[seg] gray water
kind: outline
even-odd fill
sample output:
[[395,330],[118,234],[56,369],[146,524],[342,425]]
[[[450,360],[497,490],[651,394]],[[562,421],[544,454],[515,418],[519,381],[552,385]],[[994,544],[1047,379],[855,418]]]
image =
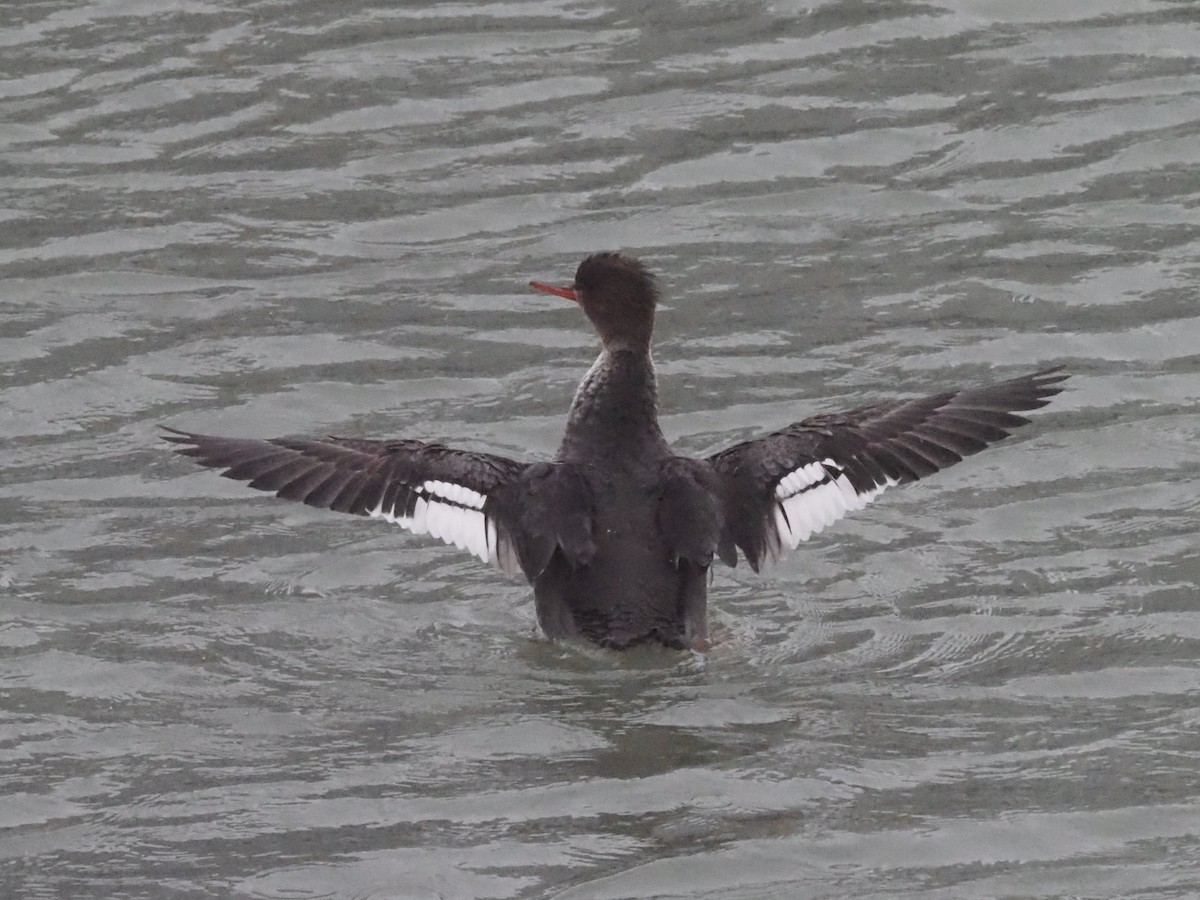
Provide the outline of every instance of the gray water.
[[[1180,897],[1200,895],[1200,563],[1197,551],[1200,461],[1200,10],[1188,0],[927,0],[916,2],[317,3],[312,0],[7,0],[0,14],[0,896],[14,898],[805,898]],[[846,520],[763,573],[719,569],[711,589],[716,646],[704,656],[645,651],[623,655],[540,640],[528,592],[462,553],[388,526],[283,503],[197,469],[158,442],[157,424],[252,437],[294,433],[424,437],[534,459],[553,453],[572,390],[596,349],[578,310],[526,288],[528,279],[568,280],[585,253],[618,247],[639,254],[664,275],[658,346],[665,430],[687,452],[705,452],[809,414],[1066,364],[1070,388],[1014,439]]]

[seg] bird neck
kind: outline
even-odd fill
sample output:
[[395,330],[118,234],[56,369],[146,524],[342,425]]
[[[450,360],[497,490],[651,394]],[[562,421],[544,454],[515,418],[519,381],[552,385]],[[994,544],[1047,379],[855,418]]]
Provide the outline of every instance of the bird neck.
[[612,349],[605,347],[579,385],[569,412],[566,431],[559,457],[577,456],[583,447],[593,454],[610,454],[616,451],[627,452],[647,444],[651,449],[666,448],[666,443],[658,424],[656,375],[649,347]]

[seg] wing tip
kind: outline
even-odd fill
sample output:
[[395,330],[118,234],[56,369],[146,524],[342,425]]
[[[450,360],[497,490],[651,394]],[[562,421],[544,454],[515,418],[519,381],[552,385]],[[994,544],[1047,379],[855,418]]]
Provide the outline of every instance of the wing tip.
[[162,432],[158,436],[160,439],[173,444],[195,444],[200,435],[185,431],[161,424],[155,426]]
[[1039,370],[1026,377],[1027,381],[1037,389],[1042,396],[1049,397],[1059,394],[1065,389],[1064,384],[1072,375],[1065,365],[1057,365]]

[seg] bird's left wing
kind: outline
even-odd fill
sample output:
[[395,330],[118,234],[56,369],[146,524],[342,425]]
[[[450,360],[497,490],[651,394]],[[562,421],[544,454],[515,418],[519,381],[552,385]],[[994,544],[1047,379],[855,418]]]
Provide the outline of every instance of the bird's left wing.
[[223,477],[248,483],[249,487],[320,508],[381,519],[400,525],[415,534],[429,534],[513,573],[518,565],[511,536],[513,526],[498,496],[526,470],[528,464],[497,455],[464,451],[415,440],[382,441],[331,437],[320,439],[295,438],[247,439],[212,436],[167,429],[164,439],[177,445],[176,451],[207,467],[224,470]]

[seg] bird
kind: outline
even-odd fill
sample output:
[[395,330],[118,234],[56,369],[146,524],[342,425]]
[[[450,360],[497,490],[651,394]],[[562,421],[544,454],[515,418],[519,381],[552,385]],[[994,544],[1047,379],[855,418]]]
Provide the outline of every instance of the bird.
[[576,389],[558,451],[548,460],[521,460],[409,438],[382,440],[332,436],[259,439],[215,436],[165,428],[163,436],[178,453],[249,487],[316,507],[390,522],[463,549],[532,585],[537,623],[548,638],[581,640],[619,651],[643,644],[702,651],[708,647],[707,600],[710,570],[717,562],[734,567],[741,557],[755,572],[852,511],[861,510],[888,489],[927,477],[1002,439],[1030,420],[1019,413],[1046,406],[1068,376],[1060,366],[981,386],[959,387],[915,399],[893,400],[809,417],[698,459],[674,453],[660,428],[651,340],[660,292],[657,278],[638,257],[602,251],[582,260],[570,285],[530,281],[532,288],[577,303],[599,336],[600,353]]

